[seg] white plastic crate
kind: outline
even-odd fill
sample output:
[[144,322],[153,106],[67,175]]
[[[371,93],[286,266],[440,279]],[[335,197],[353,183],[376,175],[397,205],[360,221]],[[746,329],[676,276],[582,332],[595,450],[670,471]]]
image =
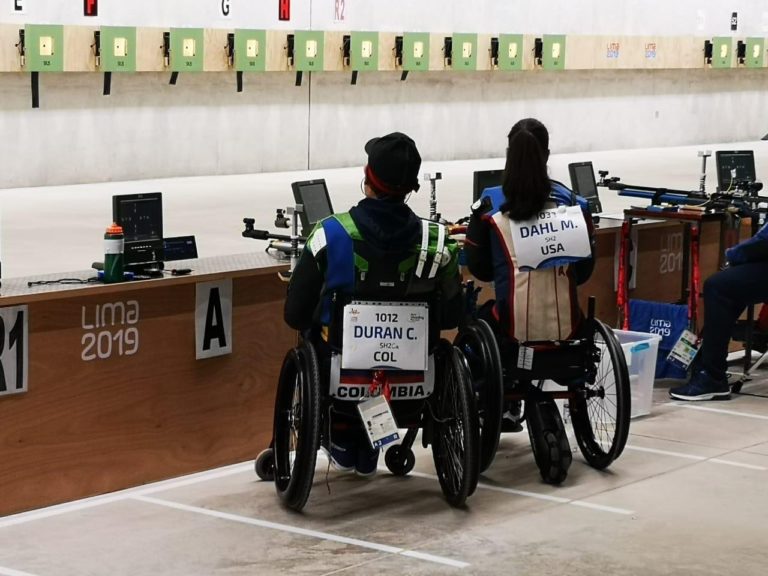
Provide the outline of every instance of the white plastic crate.
[[647,333],[621,330],[613,330],[620,343],[625,356],[630,377],[631,401],[631,418],[649,414],[651,411],[656,363],[661,336]]

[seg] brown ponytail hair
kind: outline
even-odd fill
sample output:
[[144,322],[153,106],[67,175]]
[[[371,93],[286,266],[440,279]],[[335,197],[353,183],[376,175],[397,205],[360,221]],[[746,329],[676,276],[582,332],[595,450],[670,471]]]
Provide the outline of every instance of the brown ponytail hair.
[[511,219],[517,221],[530,219],[542,209],[550,194],[551,186],[547,168],[549,153],[549,136],[546,128],[539,120],[528,118],[516,123],[509,133],[506,163],[502,187],[506,201],[501,207],[501,211],[508,214]]

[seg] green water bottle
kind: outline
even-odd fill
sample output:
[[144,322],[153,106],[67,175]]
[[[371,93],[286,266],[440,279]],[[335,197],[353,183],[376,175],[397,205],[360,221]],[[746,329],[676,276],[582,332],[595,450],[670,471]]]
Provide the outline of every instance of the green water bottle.
[[106,229],[105,238],[105,250],[104,271],[103,282],[108,283],[123,282],[124,256],[124,236],[122,227],[114,223]]

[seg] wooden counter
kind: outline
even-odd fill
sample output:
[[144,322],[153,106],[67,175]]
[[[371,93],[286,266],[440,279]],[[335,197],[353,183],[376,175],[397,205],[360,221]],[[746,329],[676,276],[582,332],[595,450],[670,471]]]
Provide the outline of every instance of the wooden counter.
[[[680,299],[683,283],[688,280],[683,277],[683,229],[678,222],[644,221],[637,222],[633,227],[637,232],[636,240],[637,258],[636,268],[633,272],[636,276],[636,286],[629,291],[630,298],[666,302],[676,302]],[[618,312],[616,304],[616,270],[617,262],[615,256],[618,252],[622,220],[601,220],[597,233],[597,253],[594,271],[589,281],[579,288],[579,297],[584,311],[589,296],[594,295],[597,300],[596,316],[611,326],[617,326]],[[709,221],[701,223],[700,268],[702,281],[718,270],[722,258],[720,221]]]
[[[282,358],[297,337],[281,320],[286,286],[275,273],[284,268],[263,253],[195,261],[176,264],[194,269],[192,275],[109,285],[55,285],[27,287],[27,280],[51,280],[57,277],[3,280],[0,308],[27,305],[28,331],[28,389],[25,393],[0,396],[0,516],[125,488],[253,458],[270,440],[275,387]],[[195,311],[197,282],[232,281],[232,354],[196,361]],[[94,273],[84,272],[75,277],[86,278]],[[105,343],[96,355],[99,338]],[[125,338],[127,328],[136,329]]]
[[[263,253],[227,257],[175,263],[176,267],[192,267],[193,275],[117,284],[27,286],[27,282],[63,278],[59,275],[40,278],[3,280],[0,307],[9,311],[25,305],[28,322],[28,389],[26,393],[0,396],[0,516],[108,492],[254,458],[270,441],[275,387],[282,358],[297,337],[281,320],[286,287],[275,272],[285,268]],[[637,289],[630,296],[671,302],[680,297],[683,231],[674,223],[644,222],[638,225]],[[222,280],[232,282],[232,354],[196,361],[195,307],[198,284]],[[578,290],[584,305],[589,294],[597,297],[597,317],[614,326],[617,318],[614,267],[621,221],[604,220],[597,231],[597,258],[593,277]],[[701,250],[702,279],[717,270],[721,252],[719,222],[703,224]],[[2,362],[8,367],[19,343],[10,339],[11,322],[4,322]],[[92,271],[74,275],[84,279],[94,275]],[[482,298],[489,297],[493,290],[485,289]]]

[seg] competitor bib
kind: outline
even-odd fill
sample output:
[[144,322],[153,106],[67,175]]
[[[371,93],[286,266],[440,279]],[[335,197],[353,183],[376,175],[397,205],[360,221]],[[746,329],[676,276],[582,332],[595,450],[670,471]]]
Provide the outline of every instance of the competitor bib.
[[342,369],[374,369],[423,371],[427,369],[428,340],[428,306],[423,303],[360,303],[354,302],[344,307],[343,329]]
[[562,206],[555,208],[543,210],[530,220],[516,222],[510,220],[511,235],[517,261],[517,268],[531,270],[554,267],[590,257],[591,253],[588,230],[582,210],[579,206]]

